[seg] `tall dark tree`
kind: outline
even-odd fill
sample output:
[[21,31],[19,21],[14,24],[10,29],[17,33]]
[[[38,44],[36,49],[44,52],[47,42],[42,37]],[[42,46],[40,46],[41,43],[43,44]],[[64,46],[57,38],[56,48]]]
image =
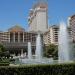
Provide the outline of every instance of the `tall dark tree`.
[[0,46],[0,60],[1,58],[4,54],[5,50],[5,48],[1,43]]
[[9,51],[6,51],[4,45],[2,44],[0,44],[0,58],[5,57],[9,58],[10,56],[10,55]]
[[4,46],[1,44],[0,45],[0,57],[5,56],[9,56],[9,51],[6,51]]
[[5,51],[5,47],[1,44],[0,45],[0,53],[4,52]]
[[56,58],[58,55],[58,46],[53,44],[48,44],[50,45],[46,46],[46,48],[44,52],[44,55],[47,57],[52,57]]

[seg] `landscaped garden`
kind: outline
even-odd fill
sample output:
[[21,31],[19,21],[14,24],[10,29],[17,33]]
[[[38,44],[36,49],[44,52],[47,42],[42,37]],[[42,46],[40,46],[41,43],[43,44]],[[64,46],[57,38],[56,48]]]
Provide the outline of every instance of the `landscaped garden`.
[[[23,75],[21,74],[26,75],[74,75],[75,69],[75,63],[74,62],[70,63],[62,63],[58,64],[60,63],[48,64],[35,64],[37,65],[33,64],[27,64],[29,65],[25,64],[13,64],[15,61],[8,51],[5,51],[5,49],[1,44],[0,46],[0,75]],[[50,53],[52,57],[53,55],[55,60],[56,57],[57,59],[57,53],[58,49],[57,51],[57,46],[53,45],[50,45],[46,48],[44,56],[45,55],[47,57],[49,57]],[[14,65],[9,65],[12,64]]]

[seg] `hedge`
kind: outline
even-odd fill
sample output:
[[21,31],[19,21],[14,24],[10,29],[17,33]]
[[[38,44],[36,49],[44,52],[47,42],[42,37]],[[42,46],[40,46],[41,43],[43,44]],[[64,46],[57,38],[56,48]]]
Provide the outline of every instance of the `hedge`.
[[0,66],[9,66],[9,63],[0,63]]
[[4,67],[6,66],[1,66],[0,69],[0,75],[75,75],[75,64],[73,63],[71,64],[61,64],[47,65],[30,65],[16,66],[8,66]]

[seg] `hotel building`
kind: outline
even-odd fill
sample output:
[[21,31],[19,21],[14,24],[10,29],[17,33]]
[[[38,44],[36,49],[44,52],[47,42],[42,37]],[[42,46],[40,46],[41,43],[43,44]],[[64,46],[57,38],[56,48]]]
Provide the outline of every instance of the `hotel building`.
[[68,18],[69,22],[69,26],[70,26],[72,32],[71,33],[73,42],[75,42],[75,15],[73,15]]
[[28,19],[29,27],[29,31],[39,32],[37,31],[46,32],[48,29],[48,7],[47,3],[41,2],[39,2],[35,4],[34,5],[32,8],[31,10],[30,8],[30,11]]
[[[45,32],[43,36],[44,44],[49,45],[49,44],[53,44],[58,45],[58,38],[59,30],[59,26],[57,25],[52,25],[52,27],[51,25],[46,33]],[[71,37],[71,31],[70,27],[67,27],[69,36],[69,39],[73,39]]]
[[7,30],[9,31],[5,32],[0,32],[0,43],[1,43],[5,46],[6,50],[8,50],[13,54],[14,52],[17,56],[18,53],[21,53],[21,49],[22,50],[27,53],[27,50],[28,42],[31,42],[32,46],[32,51],[34,55],[35,49],[35,43],[36,37],[36,33],[34,33],[26,32],[25,29],[20,27],[20,26],[17,25],[13,27]]
[[[13,27],[7,30],[9,31],[5,32],[0,32],[0,43],[2,43],[5,47],[7,51],[8,49],[11,54],[20,55],[22,50],[23,50],[23,52],[27,54],[28,52],[28,42],[31,42],[32,50],[32,54],[35,54],[36,47],[35,49],[36,45],[36,38],[37,34],[32,32],[29,32],[25,31],[25,29],[17,25]],[[53,44],[58,45],[58,38],[59,26],[57,25],[52,25],[54,26],[50,26],[48,30],[48,31],[43,34],[43,44],[45,44],[45,46],[50,45],[48,44]],[[70,28],[68,28],[69,34],[70,38],[71,36],[71,32]]]

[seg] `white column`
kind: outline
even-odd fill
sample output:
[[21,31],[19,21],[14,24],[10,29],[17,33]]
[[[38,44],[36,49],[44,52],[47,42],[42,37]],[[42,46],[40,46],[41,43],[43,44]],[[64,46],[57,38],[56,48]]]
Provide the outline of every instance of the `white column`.
[[24,41],[24,31],[23,33],[23,43]]
[[13,40],[15,44],[15,32],[13,32]]
[[20,42],[20,32],[18,32],[18,42]]

